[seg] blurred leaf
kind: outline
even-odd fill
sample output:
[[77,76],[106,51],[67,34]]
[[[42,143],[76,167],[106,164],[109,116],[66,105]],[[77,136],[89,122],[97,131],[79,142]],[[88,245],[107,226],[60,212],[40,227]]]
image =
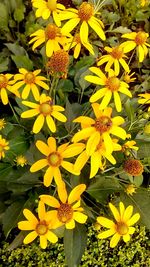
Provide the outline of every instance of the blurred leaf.
[[8,70],[9,59],[7,58],[0,57],[0,72],[4,72],[4,71]]
[[24,136],[18,136],[12,140],[11,139],[9,143],[11,151],[12,152],[16,153],[14,154],[17,155],[22,154],[27,150],[29,146],[28,142],[25,138]]
[[5,45],[9,50],[10,51],[15,55],[17,56],[26,55],[27,54],[25,49],[21,46],[16,43],[5,43]]
[[67,122],[65,123],[65,127],[69,134],[70,132],[74,127],[75,125],[73,122],[73,121],[79,114],[82,109],[82,106],[80,104],[76,103],[70,104],[69,100],[67,99],[66,98],[66,103],[65,114],[67,118]]
[[0,3],[0,29],[3,30],[7,30],[8,32],[8,24],[9,20],[8,11],[6,5],[2,3]]
[[12,55],[11,57],[14,62],[15,63],[17,68],[24,68],[28,70],[32,70],[33,68],[33,62],[26,56],[21,56],[17,55],[17,56]]
[[103,201],[103,202],[107,201],[108,195],[115,192],[119,192],[123,190],[117,179],[104,177],[105,176],[99,176],[99,178],[98,178],[90,185],[86,191],[88,193],[93,197],[99,201]]
[[120,26],[112,30],[111,31],[111,32],[120,33],[122,34],[131,32],[131,30],[126,27]]
[[67,265],[69,267],[77,267],[80,263],[81,258],[86,246],[86,229],[84,225],[76,223],[76,227],[75,228],[70,230],[65,229],[64,236],[64,247],[66,259]]
[[132,101],[128,99],[125,104],[125,109],[128,117],[131,122],[133,122],[135,114],[135,111],[131,102]]
[[140,140],[139,142],[137,139],[137,145],[139,148],[139,150],[137,152],[138,158],[149,158],[150,156],[150,142],[144,142]]
[[143,175],[138,175],[140,176],[135,176],[133,182],[137,187],[140,187],[142,185],[143,181]]
[[9,245],[8,250],[11,250],[9,251],[13,250],[22,244],[23,242],[24,236],[25,238],[23,231],[21,231],[15,238],[11,244]]
[[8,236],[11,230],[12,229],[16,226],[19,217],[22,212],[23,204],[24,206],[24,201],[20,199],[20,200],[15,202],[7,208],[3,217],[3,230],[6,237]]
[[19,7],[20,8],[15,9],[14,14],[14,18],[17,22],[21,22],[24,18],[24,14],[25,10],[23,5]]

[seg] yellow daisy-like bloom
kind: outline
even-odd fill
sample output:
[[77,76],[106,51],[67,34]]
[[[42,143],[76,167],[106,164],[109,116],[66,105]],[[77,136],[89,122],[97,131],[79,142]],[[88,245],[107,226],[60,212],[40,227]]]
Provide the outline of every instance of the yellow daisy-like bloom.
[[65,33],[63,34],[70,33],[80,22],[80,38],[83,45],[88,43],[89,27],[90,26],[96,33],[100,38],[100,39],[105,40],[106,38],[103,30],[104,26],[101,20],[97,19],[95,16],[96,12],[94,9],[94,5],[91,3],[83,2],[80,6],[78,10],[73,8],[70,8],[63,12],[61,16],[61,20],[65,20],[69,19],[69,21],[65,23],[65,24],[62,28],[62,33]]
[[142,174],[144,170],[143,165],[140,160],[134,159],[135,158],[131,158],[129,159],[124,162],[124,166],[123,167],[125,171],[129,174],[133,176],[138,176]]
[[132,50],[136,47],[137,49],[137,53],[139,60],[139,62],[143,62],[144,59],[148,53],[148,48],[146,47],[150,47],[150,44],[147,43],[147,39],[149,35],[149,34],[143,31],[138,31],[140,32],[135,32],[127,33],[122,35],[122,38],[126,38],[131,40],[129,41],[127,41],[121,44],[121,47],[124,48],[124,52],[126,53],[131,51]]
[[33,37],[32,40],[29,41],[29,44],[34,43],[32,47],[33,51],[39,46],[43,43],[45,44],[46,48],[46,53],[47,57],[51,57],[53,53],[61,49],[67,41],[66,35],[61,33],[61,29],[56,26],[55,24],[51,24],[49,23],[45,29],[46,30],[40,29],[38,30],[29,36]]
[[143,8],[144,7],[150,4],[150,1],[148,0],[140,0],[140,4]]
[[99,109],[99,104],[97,103],[93,103],[92,106],[94,113],[96,117],[95,119],[85,116],[81,116],[75,119],[74,122],[78,122],[81,123],[82,129],[73,136],[72,141],[76,143],[80,141],[81,140],[87,139],[86,150],[88,155],[92,155],[92,154],[96,149],[101,140],[103,138],[107,153],[111,154],[113,150],[113,142],[111,137],[110,134],[114,135],[123,139],[126,139],[126,131],[118,125],[124,124],[124,120],[121,116],[117,116],[113,118],[111,116],[112,112],[112,108],[108,107],[102,111],[102,110]]
[[[143,104],[143,105],[147,104],[150,105],[150,93],[145,93],[143,94],[142,94],[137,95],[141,97],[144,99],[139,99],[138,102],[139,104]],[[149,106],[148,111],[150,111],[150,107]]]
[[2,130],[5,126],[6,123],[4,118],[2,119],[0,119],[0,130]]
[[23,118],[30,118],[36,116],[37,116],[37,118],[34,123],[33,128],[33,133],[37,133],[41,130],[45,122],[45,120],[49,128],[53,133],[56,132],[56,125],[52,117],[62,122],[66,122],[67,120],[67,118],[60,112],[64,111],[64,108],[58,105],[53,105],[52,99],[44,94],[41,94],[39,101],[39,104],[27,101],[22,101],[22,102],[24,105],[29,107],[33,109],[25,111],[21,114],[22,119]]
[[22,155],[18,155],[15,160],[15,161],[18,167],[19,166],[24,167],[27,163],[27,158],[26,160],[25,156]]
[[104,86],[104,87],[100,89],[90,97],[90,102],[95,102],[101,98],[103,98],[103,99],[99,107],[101,109],[103,109],[107,107],[113,95],[115,106],[117,111],[120,112],[122,109],[122,105],[120,97],[118,92],[122,93],[128,96],[128,97],[132,97],[132,95],[130,91],[128,90],[129,86],[128,84],[122,81],[117,77],[116,76],[113,70],[110,69],[108,73],[108,78],[99,68],[95,67],[92,67],[88,69],[98,76],[89,75],[85,76],[85,80],[92,83]]
[[136,151],[140,148],[134,145],[136,145],[136,142],[132,140],[131,140],[129,141],[128,141],[122,145],[122,151],[125,152],[125,151],[130,149],[135,150],[136,150]]
[[80,34],[78,33],[76,33],[75,36],[70,37],[67,41],[67,43],[64,47],[65,50],[67,51],[73,48],[74,48],[74,57],[76,60],[79,56],[81,51],[82,45],[93,55],[94,55],[93,47],[92,46],[89,42],[85,43],[82,43],[81,41]]
[[20,68],[19,70],[19,74],[14,75],[14,80],[15,84],[13,86],[14,89],[17,90],[21,87],[23,86],[24,87],[22,93],[22,97],[23,99],[27,99],[29,95],[30,91],[32,91],[32,93],[36,101],[38,101],[40,96],[38,86],[46,90],[49,90],[49,86],[44,82],[42,82],[47,80],[46,78],[42,76],[38,76],[38,74],[42,71],[39,69],[32,72],[27,70],[23,68]]
[[131,227],[140,219],[140,215],[139,213],[135,213],[132,217],[133,211],[133,206],[130,205],[125,209],[124,203],[120,202],[119,205],[120,210],[118,212],[118,209],[111,203],[109,203],[109,207],[115,219],[115,222],[107,218],[101,216],[97,218],[98,223],[104,227],[110,229],[98,234],[98,238],[103,239],[104,239],[113,235],[113,236],[110,241],[110,247],[113,248],[117,245],[120,240],[121,236],[122,237],[124,242],[128,242],[130,239],[130,235],[132,235],[135,231],[135,227]]
[[126,187],[125,191],[127,194],[132,196],[136,191],[136,186],[134,184],[130,184]]
[[15,94],[18,97],[20,97],[20,95],[18,91],[16,90],[15,89],[13,85],[14,81],[13,80],[9,80],[14,76],[11,74],[0,74],[0,98],[3,104],[6,105],[7,105],[9,101],[8,98],[8,92]]
[[5,157],[5,149],[6,151],[9,150],[9,143],[6,139],[2,138],[2,135],[0,135],[0,160]]
[[47,188],[51,183],[54,176],[55,181],[58,186],[60,186],[63,182],[60,170],[60,167],[62,167],[67,170],[67,171],[76,175],[79,175],[80,173],[74,171],[74,167],[72,163],[68,162],[64,159],[70,158],[81,153],[84,148],[84,145],[80,143],[76,144],[72,144],[70,145],[67,143],[60,145],[57,149],[56,145],[56,141],[54,137],[49,137],[46,145],[43,141],[39,140],[36,142],[36,146],[39,150],[45,156],[44,158],[39,160],[32,165],[30,169],[31,172],[35,172],[46,167],[48,167],[44,175],[44,184]]
[[35,238],[39,236],[40,240],[40,244],[41,248],[45,249],[47,246],[47,241],[48,239],[51,243],[55,243],[58,241],[58,237],[51,231],[51,229],[55,229],[51,222],[51,216],[48,211],[47,213],[45,210],[45,206],[44,203],[40,201],[38,207],[38,218],[36,218],[34,214],[29,210],[28,209],[24,209],[23,212],[24,215],[27,220],[25,221],[21,221],[18,223],[18,227],[20,230],[31,231],[33,231],[27,235],[24,239],[23,242],[24,244],[28,244],[32,242]]
[[136,73],[134,72],[130,74],[129,73],[131,72],[128,72],[124,74],[123,79],[126,83],[130,83],[135,81],[137,79],[135,77],[131,77]]
[[[81,171],[89,159],[90,158],[91,158],[91,162],[90,163],[91,167],[90,174],[90,178],[93,178],[97,173],[99,169],[103,171],[104,171],[106,164],[106,159],[111,163],[114,165],[115,163],[116,165],[116,161],[112,154],[107,152],[106,147],[106,146],[103,140],[100,140],[100,142],[97,146],[95,151],[93,152],[91,151],[92,154],[90,156],[85,149],[77,158],[74,165],[74,169],[78,171]],[[113,151],[117,151],[121,150],[121,146],[118,144],[116,139],[112,139],[113,145]]]
[[75,220],[79,223],[84,224],[86,221],[88,217],[83,213],[83,208],[81,207],[81,203],[80,198],[81,200],[81,194],[85,191],[86,187],[86,185],[84,184],[80,184],[75,187],[70,193],[68,197],[65,184],[64,182],[62,185],[58,187],[58,193],[60,201],[60,203],[55,197],[47,195],[42,195],[40,196],[40,200],[51,207],[55,208],[56,210],[49,211],[50,214],[51,212],[51,216],[53,219],[53,223],[55,227],[59,227],[63,225],[68,229],[72,229],[75,228]]
[[121,46],[117,46],[115,47],[107,47],[103,48],[110,54],[101,56],[99,61],[98,61],[97,65],[100,66],[105,63],[107,62],[106,66],[105,67],[105,71],[109,71],[112,66],[113,64],[114,66],[114,70],[116,77],[119,74],[120,70],[120,64],[123,67],[126,72],[129,72],[129,67],[125,61],[124,58],[128,58],[127,57],[124,53],[123,48],[119,47]]
[[59,14],[62,10],[66,10],[65,9],[64,5],[63,5],[59,3],[58,4],[56,0],[46,0],[48,1],[41,0],[37,0],[32,2],[33,7],[37,8],[36,12],[35,14],[37,18],[40,17],[41,17],[46,20],[52,15],[53,17],[53,19],[56,25],[59,27],[61,26],[61,22],[60,19]]

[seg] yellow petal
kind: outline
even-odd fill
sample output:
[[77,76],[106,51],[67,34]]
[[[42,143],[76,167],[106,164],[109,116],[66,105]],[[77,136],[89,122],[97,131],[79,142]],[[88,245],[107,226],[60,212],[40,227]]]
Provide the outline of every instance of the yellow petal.
[[39,139],[36,143],[36,146],[40,152],[46,156],[48,156],[49,155],[51,151],[49,146],[42,141],[40,140]]
[[46,235],[40,235],[40,245],[42,249],[45,249],[47,246],[47,240]]
[[1,96],[2,102],[5,106],[6,105],[8,104],[8,98],[7,94],[6,89],[2,88],[0,94],[1,92]]
[[58,208],[60,207],[60,203],[59,202],[55,197],[48,195],[41,195],[39,196],[41,201],[43,202],[47,205],[51,207]]
[[137,222],[140,218],[140,214],[138,213],[136,213],[136,215],[135,213],[127,223],[128,226],[131,226]]
[[70,221],[65,224],[65,225],[67,229],[71,229],[75,228],[75,223],[74,219],[71,219]]
[[24,215],[27,220],[34,224],[37,224],[38,222],[38,220],[37,219],[31,211],[27,209],[24,209],[23,212]]
[[124,242],[128,242],[130,239],[130,235],[128,234],[124,235],[123,234],[123,238]]
[[124,212],[123,219],[124,222],[128,221],[131,217],[133,212],[133,206],[129,205],[125,210]]
[[98,238],[100,239],[104,239],[111,236],[115,233],[115,230],[114,229],[110,229],[108,230],[107,230],[103,232],[98,234]]
[[88,217],[88,216],[80,212],[74,212],[73,215],[73,219],[79,223],[84,224],[86,221]]
[[34,230],[36,227],[37,223],[33,223],[28,221],[20,221],[18,224],[18,228],[21,230]]
[[54,177],[54,168],[50,166],[46,171],[44,175],[44,186],[49,187],[51,185],[53,177]]
[[35,172],[47,166],[48,164],[47,159],[42,159],[40,160],[39,160],[32,165],[30,169],[31,172]]
[[54,168],[54,176],[55,182],[57,186],[62,185],[63,180],[62,179],[61,173],[59,169],[60,168],[55,167],[57,168]]
[[97,131],[95,131],[89,138],[87,142],[86,149],[86,151],[89,156],[93,154],[97,148],[98,145],[100,141],[100,133]]
[[106,88],[102,88],[100,89],[90,97],[90,102],[95,102],[101,98],[105,95],[107,89]]
[[122,110],[122,106],[119,94],[117,94],[119,93],[115,91],[113,92],[115,105],[117,111],[120,112]]
[[111,209],[111,213],[112,212],[114,217],[117,222],[120,222],[120,216],[119,212],[115,206],[111,203],[109,203],[109,208]]
[[96,152],[92,154],[91,159],[91,165],[90,178],[93,178],[97,173],[99,169],[101,163],[102,166],[101,159],[101,158],[98,152]]
[[61,166],[69,172],[73,174],[78,175],[80,174],[79,170],[75,170],[74,167],[75,166],[71,163],[63,160],[61,163]]
[[53,117],[62,122],[66,122],[67,120],[66,116],[60,113],[61,112],[53,111],[52,114]]
[[68,199],[68,204],[72,204],[74,202],[79,200],[81,195],[85,190],[86,189],[86,185],[84,184],[80,184],[74,188],[70,193]]
[[56,151],[56,141],[54,137],[49,137],[47,142],[51,153]]
[[72,142],[76,142],[75,143],[81,140],[86,139],[91,136],[92,133],[95,132],[95,128],[93,127],[87,127],[89,128],[85,128],[75,134],[72,139]]
[[58,237],[51,231],[48,231],[46,234],[46,238],[52,243],[56,243],[58,241]]
[[25,111],[21,114],[21,118],[30,118],[35,116],[39,114],[39,111],[35,109],[30,110]]
[[85,147],[85,144],[79,143],[75,143],[77,144],[72,144],[68,146],[62,154],[63,158],[69,158],[77,155],[81,153]]
[[38,101],[39,101],[40,97],[39,90],[35,84],[31,84],[31,88],[32,92],[33,95],[35,100]]
[[112,126],[111,131],[110,129],[110,133],[111,133],[116,136],[119,137],[124,140],[126,139],[126,132],[123,128],[116,126]]
[[80,21],[80,19],[78,18],[75,18],[71,19],[67,22],[66,22],[64,26],[63,26],[61,31],[63,35],[64,35],[71,32],[77,25]]
[[29,95],[31,87],[28,83],[24,88],[22,92],[22,99],[27,99]]
[[40,132],[40,131],[44,124],[45,119],[43,115],[44,114],[40,114],[35,121],[33,127],[33,133],[37,133]]
[[99,108],[101,109],[105,109],[108,105],[110,101],[112,96],[112,93],[109,89],[105,94],[101,103],[100,104]]
[[82,43],[85,43],[83,42],[87,43],[88,41],[88,25],[86,21],[83,21],[80,28],[80,38]]
[[45,218],[45,214],[46,210],[45,212],[45,206],[43,202],[41,201],[39,201],[38,206],[38,215],[40,220],[43,220]]
[[119,205],[120,211],[120,215],[121,221],[123,219],[125,208],[123,202],[120,202]]
[[33,241],[38,235],[36,232],[37,231],[33,231],[30,233],[24,238],[23,243],[26,244],[27,244]]
[[98,219],[97,220],[99,224],[107,228],[113,228],[114,230],[115,225],[113,221],[104,217],[100,216],[96,218]]
[[106,41],[106,38],[103,30],[102,29],[101,24],[100,26],[100,22],[99,24],[96,19],[92,16],[88,21],[88,23],[90,26],[97,34],[100,38],[101,39],[104,41],[105,39]]
[[58,194],[60,199],[62,203],[66,203],[68,196],[66,189],[65,183],[63,181],[62,184],[57,187]]
[[77,158],[74,164],[74,170],[78,172],[79,171],[80,172],[85,165],[89,158],[89,157],[86,152],[87,151],[83,151]]
[[52,133],[56,132],[56,126],[54,121],[50,115],[47,115],[46,117],[46,121],[49,128],[51,132],[54,132]]
[[117,245],[120,239],[120,236],[117,232],[111,239],[110,243],[110,247],[113,248]]

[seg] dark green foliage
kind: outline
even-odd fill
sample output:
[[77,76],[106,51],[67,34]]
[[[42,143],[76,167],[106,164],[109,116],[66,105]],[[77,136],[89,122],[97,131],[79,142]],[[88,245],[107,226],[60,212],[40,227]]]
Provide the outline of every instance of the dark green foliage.
[[[91,266],[92,267],[100,266],[101,267],[150,267],[150,244],[149,239],[150,235],[148,231],[147,233],[144,227],[137,228],[136,233],[132,237],[131,241],[126,244],[124,242],[120,242],[118,246],[114,249],[109,248],[109,240],[97,240],[97,234],[98,232],[93,229],[93,227],[89,227],[88,230],[87,248],[82,258],[80,266],[87,267]],[[42,250],[35,242],[27,246],[23,246],[12,251],[8,250],[9,244],[5,242],[0,250],[0,256],[1,260],[0,267],[30,267],[34,266],[39,267],[66,267],[65,260],[63,244],[56,243],[55,245],[49,244],[46,250]]]

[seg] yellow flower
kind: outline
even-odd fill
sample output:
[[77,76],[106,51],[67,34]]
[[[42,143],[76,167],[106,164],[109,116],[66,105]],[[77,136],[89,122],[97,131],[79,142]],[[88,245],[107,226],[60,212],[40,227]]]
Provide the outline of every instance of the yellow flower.
[[40,96],[38,87],[37,86],[37,85],[45,89],[45,90],[49,90],[49,86],[44,82],[43,81],[47,80],[46,78],[42,76],[38,76],[38,74],[42,71],[39,69],[32,72],[25,70],[27,69],[21,68],[19,70],[19,74],[14,75],[14,79],[15,85],[12,87],[16,90],[23,86],[22,97],[23,99],[27,99],[29,95],[30,91],[32,91],[32,93],[36,101],[38,101]]
[[26,156],[20,155],[18,156],[17,156],[15,160],[17,164],[17,166],[19,166],[24,167],[27,163],[27,159],[24,157]]
[[135,158],[131,158],[129,159],[124,162],[124,166],[123,167],[125,171],[129,174],[133,176],[138,176],[142,174],[144,170],[143,167],[143,165],[140,160],[134,159]]
[[78,58],[81,51],[82,44],[93,56],[94,54],[93,48],[92,46],[88,41],[87,39],[87,43],[82,43],[81,41],[80,34],[78,33],[76,33],[75,36],[71,36],[67,41],[67,43],[64,47],[65,50],[67,51],[73,48],[74,48],[74,58],[76,59]]
[[33,133],[38,133],[43,127],[45,120],[51,132],[56,132],[56,125],[52,117],[62,122],[66,122],[67,118],[62,114],[60,112],[64,111],[64,108],[58,105],[53,105],[52,99],[44,94],[41,94],[39,101],[39,104],[27,101],[22,101],[23,104],[33,109],[25,111],[21,114],[22,119],[23,118],[30,118],[36,116],[37,116],[33,126]]
[[9,150],[9,143],[6,139],[2,138],[2,135],[0,135],[0,160],[5,157],[5,149],[6,151]]
[[122,105],[120,97],[118,92],[122,93],[128,96],[128,97],[132,97],[132,95],[130,91],[128,90],[129,86],[128,84],[122,81],[115,75],[114,71],[110,69],[108,73],[108,78],[99,68],[95,67],[92,67],[88,69],[98,76],[89,75],[85,76],[85,80],[92,83],[104,86],[100,89],[90,97],[90,102],[95,102],[101,98],[103,98],[99,108],[102,109],[106,108],[110,102],[113,94],[113,96],[114,100],[116,109],[119,113],[122,109]]
[[134,72],[130,74],[129,75],[130,71],[128,72],[127,72],[126,72],[123,77],[123,79],[126,83],[130,83],[135,81],[137,79],[135,77],[131,77],[136,73]]
[[150,4],[150,1],[148,0],[140,0],[140,4],[143,8],[144,7]]
[[130,40],[131,41],[127,41],[121,44],[121,47],[124,48],[124,52],[126,53],[132,50],[136,47],[137,49],[137,53],[139,60],[139,62],[143,62],[144,59],[148,53],[147,45],[149,48],[150,46],[147,42],[147,37],[148,39],[149,34],[143,31],[138,31],[140,32],[135,32],[127,33],[122,35],[122,38],[126,38]]
[[0,97],[1,99],[3,104],[6,105],[7,105],[9,101],[8,100],[8,92],[10,92],[14,94],[19,97],[20,97],[20,95],[18,91],[16,90],[15,89],[13,85],[14,81],[10,80],[12,81],[9,80],[14,76],[11,74],[0,74]]
[[129,205],[125,210],[125,206],[124,205],[121,201],[119,204],[120,211],[118,211],[116,207],[113,204],[109,203],[109,207],[115,219],[115,223],[111,220],[101,216],[97,218],[98,223],[104,227],[108,228],[110,230],[107,230],[101,233],[99,233],[98,238],[103,239],[104,239],[113,235],[113,236],[110,241],[110,247],[113,248],[117,245],[121,237],[122,237],[124,242],[128,242],[130,239],[130,235],[132,235],[135,231],[135,227],[131,226],[133,225],[140,219],[140,215],[139,213],[135,213],[132,217],[133,211],[133,206]]
[[39,46],[43,43],[45,44],[46,48],[46,53],[47,57],[51,57],[53,53],[61,49],[67,41],[66,35],[61,33],[61,29],[56,26],[55,24],[51,24],[49,23],[45,29],[46,30],[40,29],[38,30],[29,36],[33,37],[32,40],[29,41],[29,44],[34,43],[32,47],[33,51]]
[[86,185],[84,184],[80,184],[74,188],[73,188],[68,197],[66,189],[65,184],[64,182],[62,185],[58,187],[58,194],[60,201],[60,203],[55,197],[47,195],[42,195],[40,196],[40,200],[51,207],[52,207],[56,209],[48,212],[51,213],[51,217],[53,218],[53,224],[55,227],[59,227],[64,224],[67,229],[73,229],[75,226],[75,220],[79,223],[84,224],[85,223],[87,219],[87,215],[83,214],[83,208],[81,207],[81,203],[80,198],[81,200],[81,194],[85,191],[86,187]]
[[23,240],[24,244],[27,244],[31,242],[37,237],[39,236],[40,240],[40,244],[41,248],[45,249],[47,246],[47,241],[48,239],[51,243],[55,243],[58,241],[58,237],[51,231],[51,229],[55,229],[51,222],[51,217],[49,214],[49,212],[46,213],[44,203],[40,202],[39,201],[38,210],[38,220],[35,216],[30,210],[26,209],[23,210],[23,213],[27,221],[20,221],[18,224],[18,228],[21,230],[30,231],[28,230],[33,231],[27,235]]
[[60,170],[60,167],[62,167],[67,170],[67,171],[76,175],[77,175],[81,174],[76,172],[75,173],[73,164],[63,159],[68,158],[70,158],[81,153],[84,148],[84,145],[79,143],[77,144],[72,144],[70,145],[67,143],[60,145],[57,149],[56,145],[56,141],[54,137],[49,137],[46,145],[43,141],[39,140],[35,143],[40,152],[45,156],[44,158],[39,160],[32,165],[30,169],[31,172],[35,172],[46,167],[48,167],[44,175],[44,184],[47,188],[51,183],[54,176],[54,178],[56,183],[59,187],[62,183],[62,178]]
[[[100,140],[99,144],[97,146],[95,152],[91,151],[92,154],[90,156],[85,149],[77,158],[74,165],[74,169],[77,171],[81,171],[81,170],[85,165],[89,159],[90,158],[91,158],[90,163],[91,167],[90,174],[90,178],[93,178],[97,173],[99,169],[103,171],[104,171],[106,163],[106,159],[111,163],[114,165],[115,163],[116,165],[116,161],[112,154],[107,152],[106,150],[106,146],[103,140]],[[116,139],[112,139],[113,145],[113,151],[117,151],[121,150],[121,146],[118,144],[117,143]]]
[[123,152],[129,149],[136,150],[136,151],[140,148],[134,145],[136,145],[136,142],[132,140],[129,141],[127,141],[127,142],[123,144],[122,149]]
[[128,58],[127,57],[124,53],[123,48],[119,47],[121,46],[118,46],[114,47],[105,47],[104,49],[109,53],[108,55],[104,55],[100,57],[100,59],[97,64],[99,66],[107,62],[106,66],[105,67],[105,71],[109,71],[113,64],[114,64],[114,70],[116,77],[119,74],[120,70],[120,64],[123,67],[126,72],[129,72],[129,67],[125,61],[124,58]]
[[[139,99],[138,102],[140,104],[144,104],[142,105],[148,104],[149,106],[150,103],[150,93],[146,93],[142,94],[137,95],[141,97],[144,99]],[[150,107],[148,109],[148,111],[150,111]]]
[[127,194],[132,196],[134,192],[135,194],[136,191],[136,186],[134,184],[130,184],[126,187],[125,191]]
[[4,118],[2,119],[0,119],[0,130],[2,130],[5,126],[6,123]]
[[61,16],[61,20],[65,20],[69,19],[69,21],[65,23],[65,24],[62,28],[62,33],[65,33],[63,34],[70,33],[80,22],[80,38],[83,45],[88,43],[89,26],[93,29],[100,38],[100,39],[105,40],[106,38],[103,30],[104,26],[101,20],[97,19],[95,16],[96,12],[94,9],[94,5],[91,3],[83,2],[80,6],[78,10],[73,8],[70,8],[63,12]]
[[124,123],[124,119],[120,116],[117,116],[113,118],[111,116],[112,112],[112,108],[109,107],[103,110],[103,111],[99,109],[99,104],[97,103],[93,103],[92,106],[94,113],[96,117],[95,119],[85,116],[81,116],[75,119],[74,122],[78,122],[81,123],[82,129],[73,136],[72,141],[76,143],[77,142],[81,140],[87,139],[86,150],[89,155],[90,155],[95,151],[97,147],[100,142],[101,138],[105,141],[104,142],[106,149],[107,153],[111,154],[113,150],[113,142],[111,137],[110,134],[114,135],[123,139],[126,139],[126,132],[123,128],[119,127],[119,125]]
[[36,1],[32,1],[32,3],[33,7],[37,8],[36,12],[35,14],[37,18],[40,17],[41,17],[46,20],[52,15],[53,17],[53,19],[56,25],[59,27],[61,26],[61,22],[60,20],[59,13],[63,10],[65,10],[65,7],[61,4],[59,2],[58,4],[56,0],[45,0],[47,1],[41,0],[34,0]]

